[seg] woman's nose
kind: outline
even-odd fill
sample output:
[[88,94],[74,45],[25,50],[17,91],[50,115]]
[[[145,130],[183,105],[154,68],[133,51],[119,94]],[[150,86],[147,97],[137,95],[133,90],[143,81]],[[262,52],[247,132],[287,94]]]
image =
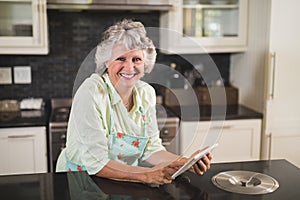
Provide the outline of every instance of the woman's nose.
[[128,69],[132,69],[135,68],[135,63],[130,60],[126,60],[124,63],[124,68]]

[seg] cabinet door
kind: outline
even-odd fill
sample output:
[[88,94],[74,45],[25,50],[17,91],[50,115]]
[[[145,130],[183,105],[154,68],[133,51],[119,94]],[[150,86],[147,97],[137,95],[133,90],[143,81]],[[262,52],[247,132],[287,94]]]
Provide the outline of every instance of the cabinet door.
[[299,11],[300,1],[294,0],[285,1],[283,0],[273,0],[271,3],[270,50],[270,56],[269,69],[267,75],[269,81],[266,93],[265,124],[265,130],[263,140],[263,158],[267,158],[276,159],[280,158],[286,159],[298,166],[300,166],[300,157],[298,153],[300,142],[300,95],[298,87],[300,69],[299,64],[300,40],[299,41],[300,27],[295,25],[300,15]]
[[173,10],[167,13],[162,13],[160,21],[161,25],[160,40],[160,51],[171,54],[175,53],[180,54],[225,52],[236,52],[245,51],[247,46],[247,32],[248,10],[248,1],[244,0],[224,1],[220,4],[216,4],[216,1],[203,1],[199,0],[197,4],[182,3],[187,1],[176,0],[174,4]]
[[46,4],[46,0],[0,0],[0,54],[48,54],[48,38],[47,25]]
[[[181,153],[188,156],[205,144],[206,137],[210,137],[217,138],[211,134],[220,134],[219,141],[219,145],[213,152],[213,162],[226,162],[241,161],[258,160],[260,157],[260,152],[261,120],[257,119],[250,120],[230,120],[223,122],[210,121],[208,122],[182,122],[181,131]],[[194,131],[196,126],[197,131],[193,135],[193,129]]]
[[0,174],[15,174],[34,173],[38,173],[47,172],[46,132],[45,127],[31,127],[29,128],[10,128],[0,129],[0,158],[1,162],[0,167]]

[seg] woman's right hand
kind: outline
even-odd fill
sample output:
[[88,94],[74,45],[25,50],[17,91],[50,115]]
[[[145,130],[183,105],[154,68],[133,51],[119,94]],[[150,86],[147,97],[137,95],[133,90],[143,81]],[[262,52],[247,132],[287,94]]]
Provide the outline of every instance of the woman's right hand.
[[162,163],[157,165],[152,168],[149,169],[145,174],[145,178],[144,182],[146,183],[157,184],[162,185],[160,184],[165,184],[170,183],[174,180],[171,176],[182,166],[185,164],[185,161],[180,159],[175,161],[170,163],[171,162]]

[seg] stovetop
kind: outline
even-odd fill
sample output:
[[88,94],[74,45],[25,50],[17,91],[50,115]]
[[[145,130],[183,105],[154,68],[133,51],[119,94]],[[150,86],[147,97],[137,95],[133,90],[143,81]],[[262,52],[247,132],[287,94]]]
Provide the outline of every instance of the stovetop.
[[68,122],[70,111],[71,107],[67,106],[67,107],[54,108],[52,111],[50,119],[50,122],[54,123],[57,122]]
[[60,98],[56,99],[51,99],[51,109],[50,120],[50,125],[62,123],[63,123],[64,126],[68,121],[71,108],[72,100],[71,98]]

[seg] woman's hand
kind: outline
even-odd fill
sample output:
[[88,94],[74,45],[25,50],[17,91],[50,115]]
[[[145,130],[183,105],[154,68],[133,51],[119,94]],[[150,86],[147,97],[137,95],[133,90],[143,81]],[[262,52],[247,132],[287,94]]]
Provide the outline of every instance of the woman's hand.
[[170,163],[170,162],[163,163],[159,164],[154,167],[149,169],[149,171],[145,173],[145,178],[144,182],[146,183],[163,184],[171,183],[174,179],[171,177],[178,169],[184,165],[185,161],[181,159]]
[[210,165],[212,158],[212,153],[209,153],[207,154],[197,162],[193,165],[192,170],[193,172],[197,174],[202,175],[209,169],[210,169]]
[[[191,167],[189,171],[190,171],[194,173],[199,175],[203,175],[209,168],[210,170],[210,166],[212,158],[212,153],[208,153],[198,161]],[[180,160],[184,160],[184,162],[187,162],[189,158],[182,157]],[[198,151],[194,153],[191,157],[195,156],[195,155],[200,152]]]
[[[171,176],[190,159],[188,158],[176,155],[172,153],[165,151],[161,151],[154,154],[146,161],[151,164],[156,166],[148,170],[143,178],[143,182],[148,183],[162,184],[171,183],[173,179],[172,178]],[[210,164],[212,159],[212,155],[213,154],[209,153],[193,165],[189,171],[190,171],[196,174],[202,175],[210,168]],[[200,151],[196,151],[192,156],[196,155]],[[162,160],[168,160],[168,162],[162,162]]]

